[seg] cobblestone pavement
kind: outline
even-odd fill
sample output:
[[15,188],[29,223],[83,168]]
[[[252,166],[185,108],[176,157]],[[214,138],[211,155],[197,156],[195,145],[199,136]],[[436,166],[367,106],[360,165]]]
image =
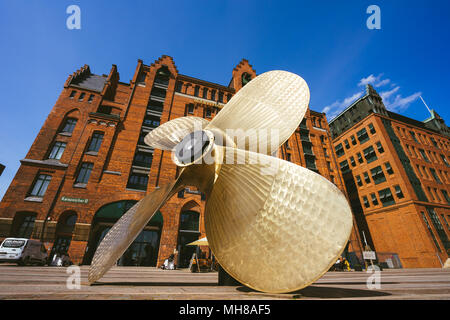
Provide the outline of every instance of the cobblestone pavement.
[[41,267],[35,266],[19,267],[15,265],[1,264],[0,269],[0,299],[160,299],[213,299],[217,300],[240,299],[419,299],[441,299],[450,300],[450,269],[413,269],[387,270],[380,273],[381,277],[380,288],[371,290],[367,287],[367,278],[373,274],[362,272],[329,272],[311,286],[293,293],[283,294],[269,294],[258,292],[243,286],[229,286],[225,287],[217,285],[218,273],[191,273],[187,270],[163,270],[147,267],[116,267],[112,269],[97,283],[91,286],[87,285],[88,266],[81,266],[81,289],[67,289],[66,283],[69,275],[66,268],[60,267]]

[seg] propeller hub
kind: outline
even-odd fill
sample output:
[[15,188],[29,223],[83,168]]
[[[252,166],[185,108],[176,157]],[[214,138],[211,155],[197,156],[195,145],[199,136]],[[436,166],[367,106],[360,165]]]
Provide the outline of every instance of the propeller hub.
[[205,151],[210,144],[211,140],[208,134],[204,131],[194,131],[183,138],[183,140],[176,145],[175,150],[175,155],[178,161],[182,164],[186,165],[194,162],[202,157]]

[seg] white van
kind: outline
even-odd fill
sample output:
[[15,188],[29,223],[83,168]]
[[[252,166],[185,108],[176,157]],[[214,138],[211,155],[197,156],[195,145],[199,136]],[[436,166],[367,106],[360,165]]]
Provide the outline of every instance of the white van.
[[34,264],[45,265],[47,262],[47,251],[44,245],[40,241],[22,238],[6,238],[0,246],[0,262],[14,262],[20,265]]

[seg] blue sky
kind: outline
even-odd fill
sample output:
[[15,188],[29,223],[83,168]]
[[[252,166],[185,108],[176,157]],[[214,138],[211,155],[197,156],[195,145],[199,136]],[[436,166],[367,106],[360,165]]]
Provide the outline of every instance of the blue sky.
[[[7,166],[0,180],[0,199],[5,192],[38,132],[59,95],[67,76],[87,63],[95,74],[108,74],[112,64],[117,64],[122,81],[128,82],[140,58],[148,65],[163,54],[172,55],[180,73],[225,85],[229,82],[233,67],[243,58],[247,58],[258,73],[276,69],[286,70],[299,74],[308,82],[311,93],[311,109],[318,111],[326,110],[329,119],[364,92],[364,83],[372,83],[390,109],[418,120],[425,120],[430,115],[418,97],[422,95],[428,105],[448,121],[450,112],[447,103],[450,69],[449,55],[450,43],[450,1],[359,0],[325,1],[96,1],[59,0],[36,1],[15,0],[0,2],[1,73],[0,162]],[[66,8],[74,3],[81,8],[81,30],[69,30],[66,26]],[[367,7],[374,4],[381,8],[381,30],[370,30],[366,27]]]

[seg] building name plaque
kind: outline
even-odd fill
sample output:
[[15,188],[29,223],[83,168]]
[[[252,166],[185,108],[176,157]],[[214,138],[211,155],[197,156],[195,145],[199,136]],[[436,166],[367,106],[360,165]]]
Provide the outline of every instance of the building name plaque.
[[87,204],[89,200],[88,199],[76,198],[72,198],[63,196],[61,199],[61,201],[66,202],[78,203]]

